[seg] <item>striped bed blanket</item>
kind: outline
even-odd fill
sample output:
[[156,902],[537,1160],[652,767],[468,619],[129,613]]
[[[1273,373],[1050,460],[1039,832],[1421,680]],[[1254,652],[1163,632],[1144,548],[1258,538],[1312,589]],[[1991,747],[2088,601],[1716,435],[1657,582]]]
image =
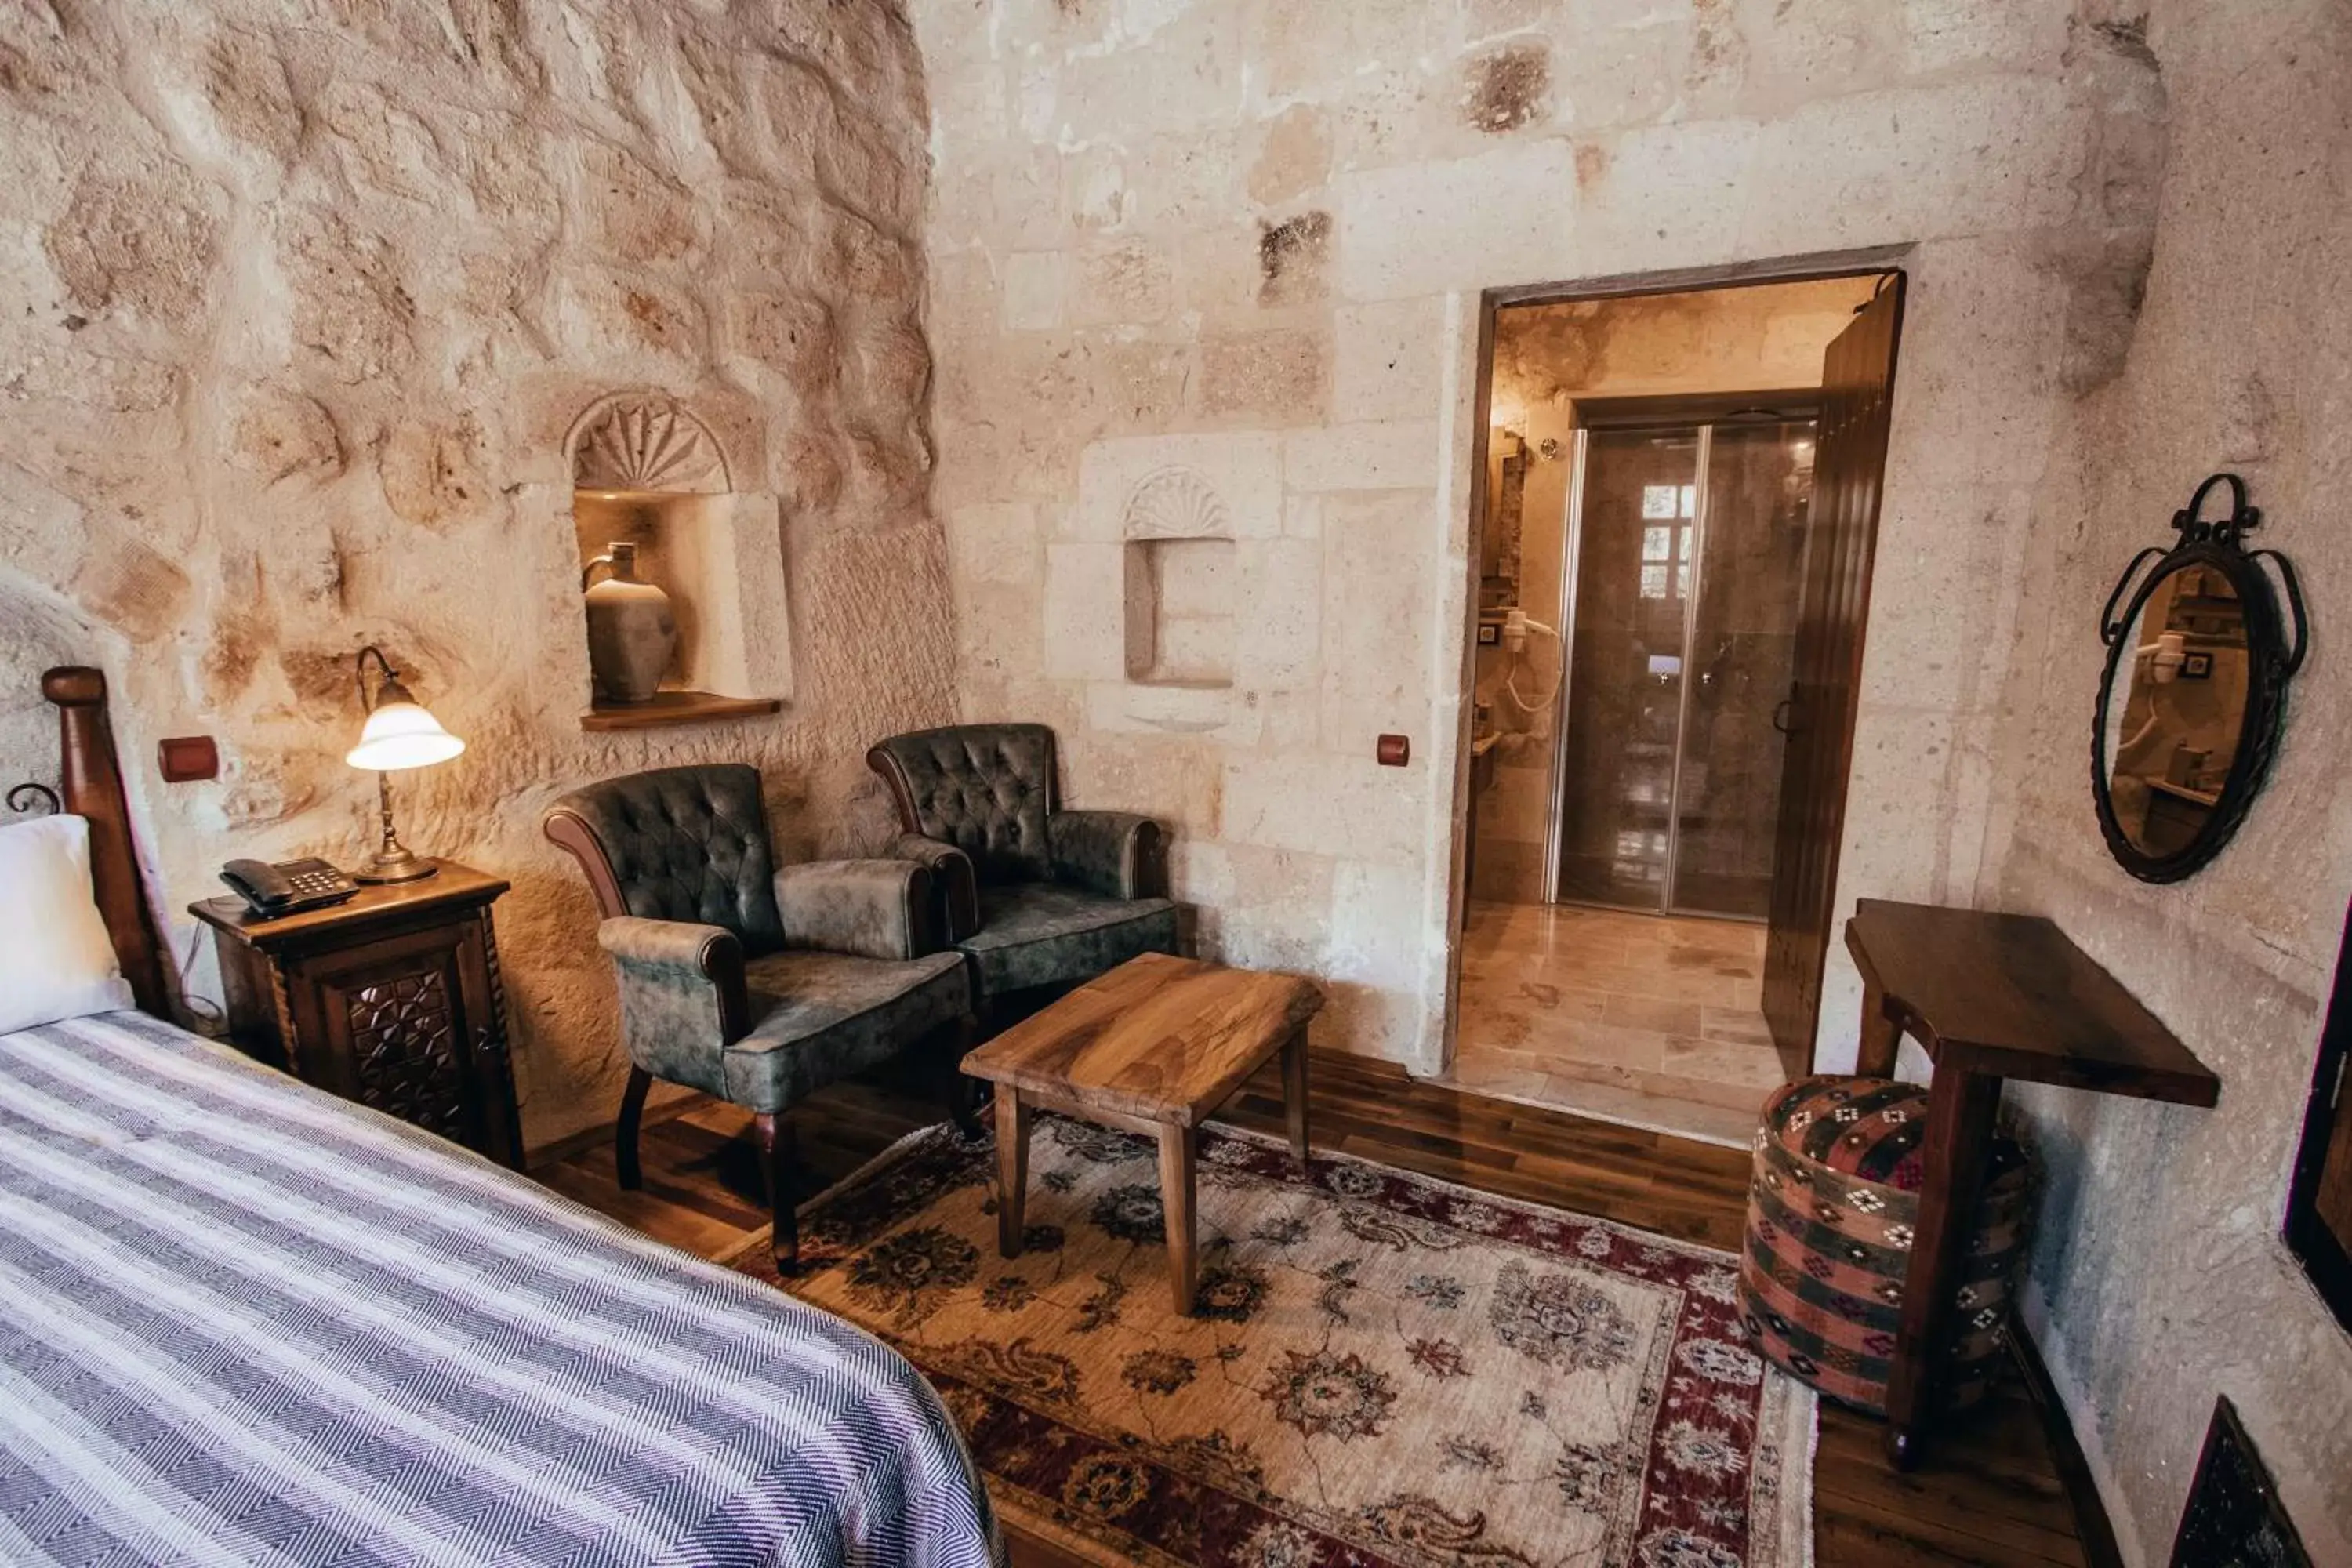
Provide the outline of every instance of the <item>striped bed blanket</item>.
[[463,1151],[306,1087],[168,1025],[127,1012],[0,1035],[0,1562],[74,1564],[892,1564],[979,1568],[1003,1559],[985,1495],[944,1407],[907,1362],[841,1320],[640,1237]]

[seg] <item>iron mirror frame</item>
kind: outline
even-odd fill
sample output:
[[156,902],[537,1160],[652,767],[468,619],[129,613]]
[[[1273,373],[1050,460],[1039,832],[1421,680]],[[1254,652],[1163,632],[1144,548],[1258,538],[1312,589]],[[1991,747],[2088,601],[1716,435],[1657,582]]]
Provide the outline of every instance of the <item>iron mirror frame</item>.
[[[2109,853],[2127,873],[2145,882],[2162,884],[2180,881],[2210,864],[2232,838],[2264,784],[2283,731],[2288,686],[2308,649],[2307,621],[2300,584],[2290,562],[2274,549],[2246,551],[2242,535],[2259,525],[2262,513],[2249,502],[2245,481],[2234,473],[2218,472],[2205,479],[2169,524],[2179,535],[2172,546],[2146,546],[2133,557],[2108,596],[2099,620],[2100,639],[2107,649],[2092,729],[2092,795]],[[2167,856],[2149,855],[2129,837],[2115,811],[2106,747],[2108,722],[2118,675],[2136,651],[2130,632],[2158,585],[2178,571],[2201,565],[2223,575],[2244,608],[2248,661],[2246,699],[2230,768],[2210,816],[2188,843]],[[2205,520],[2201,514],[2209,496],[2223,486],[2230,491],[2231,511],[2226,518]],[[2273,567],[2292,623],[2292,647],[2266,563]]]

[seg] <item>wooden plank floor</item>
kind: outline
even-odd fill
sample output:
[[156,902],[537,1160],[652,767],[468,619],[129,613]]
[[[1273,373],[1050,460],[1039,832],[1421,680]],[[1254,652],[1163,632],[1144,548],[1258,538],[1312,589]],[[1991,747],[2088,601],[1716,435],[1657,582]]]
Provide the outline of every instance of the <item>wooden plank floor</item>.
[[[1736,1249],[1744,1213],[1747,1154],[1473,1095],[1412,1079],[1387,1064],[1318,1053],[1312,1066],[1312,1134],[1316,1146],[1718,1247]],[[2079,1521],[2074,1498],[2090,1496],[2063,1422],[2046,1415],[2028,1376],[2011,1364],[1986,1405],[1933,1447],[1919,1471],[1898,1475],[1880,1457],[1878,1422],[1823,1402],[1816,1472],[1816,1533],[1820,1568],[1906,1568],[1927,1564],[2106,1568],[2116,1552],[2094,1499]],[[644,1131],[645,1189],[631,1194],[617,1188],[608,1140],[598,1138],[535,1173],[549,1185],[667,1242],[709,1257],[766,1222],[748,1114],[702,1100]],[[907,1132],[940,1119],[937,1101],[879,1080],[837,1087],[794,1110],[804,1199],[852,1172]],[[1223,1114],[1233,1122],[1279,1134],[1284,1130],[1279,1082],[1269,1070],[1247,1085]],[[1015,1568],[1060,1568],[1069,1558],[1017,1535],[1013,1542]]]

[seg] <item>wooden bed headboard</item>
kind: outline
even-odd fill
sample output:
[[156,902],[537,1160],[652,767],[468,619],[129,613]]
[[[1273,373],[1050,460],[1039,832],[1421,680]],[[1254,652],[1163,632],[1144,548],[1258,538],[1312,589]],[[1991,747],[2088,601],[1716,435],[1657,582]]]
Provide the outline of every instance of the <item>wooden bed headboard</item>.
[[58,709],[60,755],[58,776],[65,811],[87,818],[95,898],[140,1010],[168,1020],[171,1011],[157,925],[144,895],[122,778],[108,718],[106,680],[102,671],[82,666],[47,670],[42,679],[43,696]]

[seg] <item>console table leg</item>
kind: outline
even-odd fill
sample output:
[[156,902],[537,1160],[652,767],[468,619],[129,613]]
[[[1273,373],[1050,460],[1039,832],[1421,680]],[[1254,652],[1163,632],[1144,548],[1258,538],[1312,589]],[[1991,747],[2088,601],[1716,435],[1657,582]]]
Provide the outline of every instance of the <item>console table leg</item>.
[[1889,1385],[1886,1449],[1896,1468],[1907,1468],[1917,1460],[1925,1427],[1935,1410],[1941,1348],[1949,1336],[1963,1248],[1980,1199],[2001,1086],[2000,1078],[1940,1068],[1930,1085],[1927,1126],[1921,1149],[1923,1177],[1911,1253],[1905,1281],[1899,1331]]
[[1860,1077],[1893,1078],[1897,1061],[1901,1032],[1885,1014],[1885,994],[1878,987],[1865,983],[1862,1005],[1856,1071]]
[[1162,1124],[1159,1129],[1159,1167],[1174,1310],[1181,1318],[1192,1316],[1196,1272],[1195,1171],[1195,1131],[1190,1126]]
[[999,1171],[998,1192],[998,1219],[1000,1255],[1007,1259],[1019,1257],[1023,1246],[1027,1156],[1032,1121],[1031,1108],[1016,1088],[1000,1084],[995,1097],[994,1114]]

